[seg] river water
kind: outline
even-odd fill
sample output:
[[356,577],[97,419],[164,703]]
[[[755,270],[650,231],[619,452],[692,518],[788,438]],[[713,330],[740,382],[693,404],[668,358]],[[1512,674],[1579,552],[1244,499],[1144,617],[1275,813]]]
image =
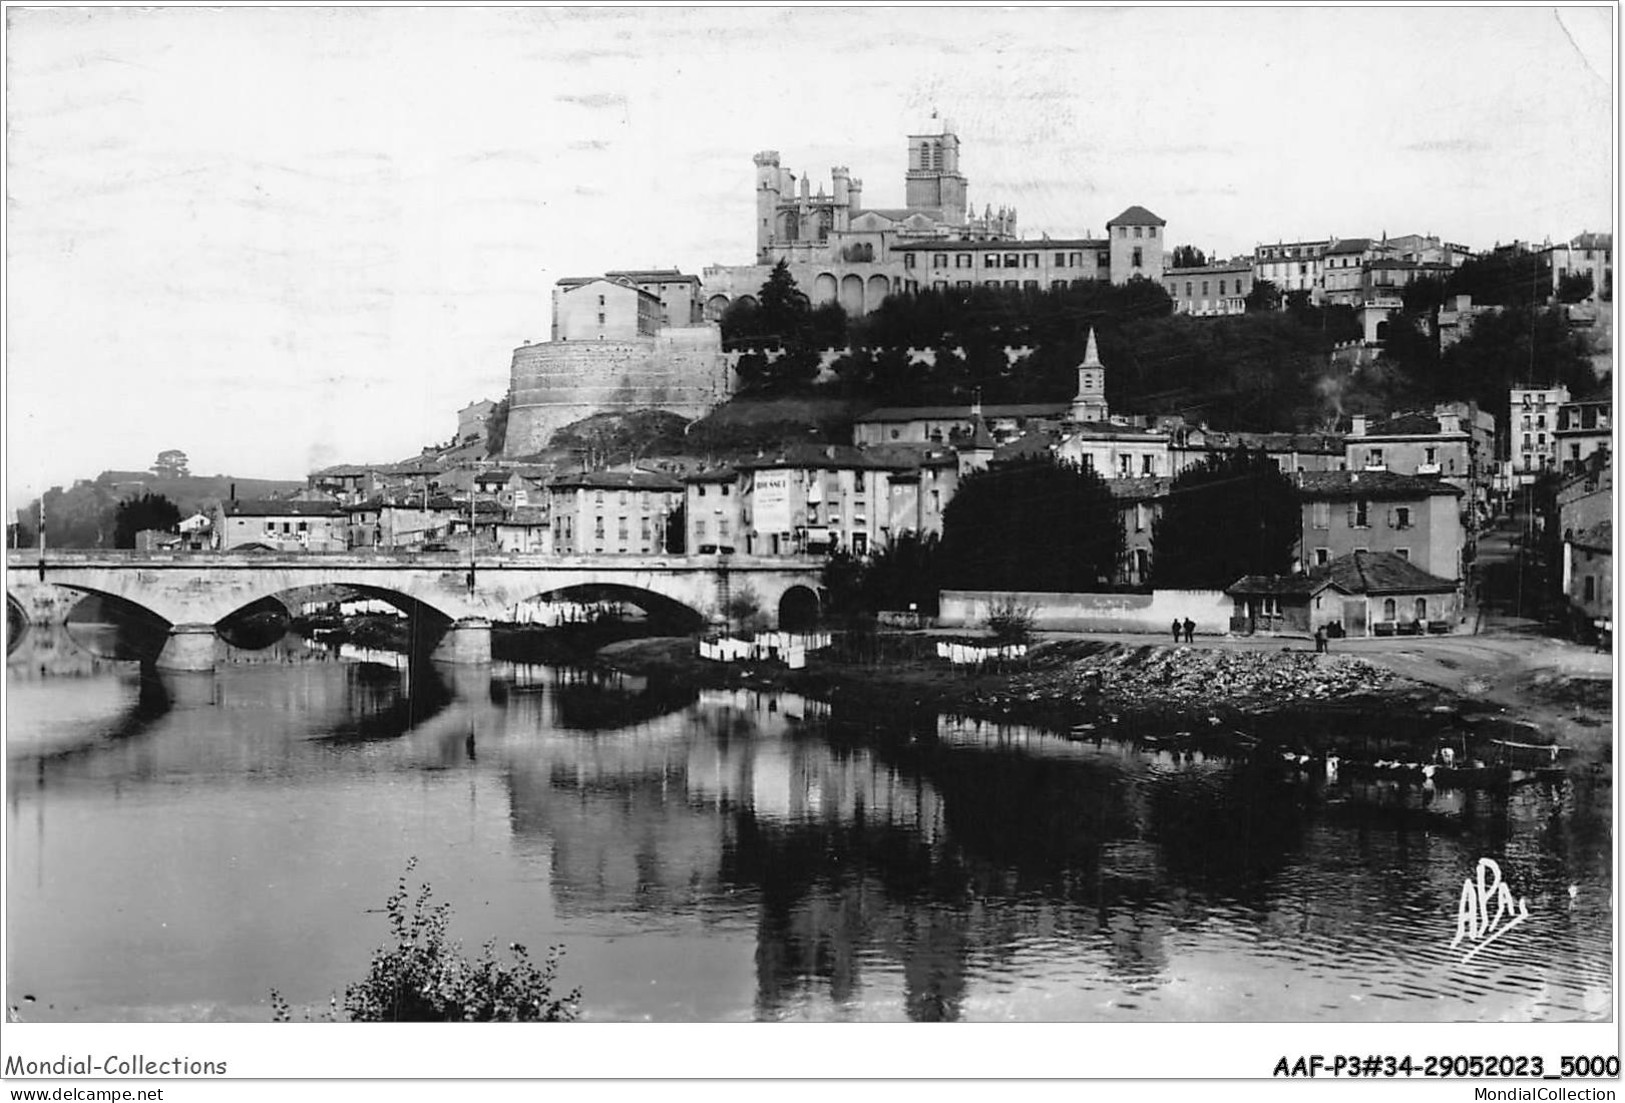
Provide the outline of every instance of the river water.
[[[686,688],[543,666],[411,669],[390,654],[338,656],[291,638],[204,674],[142,677],[136,664],[105,660],[106,636],[84,627],[31,630],[7,662],[8,993],[22,1019],[81,1021],[267,1020],[270,990],[320,1013],[388,939],[382,905],[408,864],[454,912],[451,931],[472,950],[486,939],[565,948],[560,979],[583,990],[582,1017],[595,1020],[1511,1021],[1606,1019],[1611,1001],[1611,770],[1582,768],[1565,780],[1497,792],[1420,791],[1312,777],[1262,764],[918,714],[878,721],[793,696]],[[1463,882],[1481,858],[1496,859],[1530,917],[1463,964],[1470,942],[1452,949]]]

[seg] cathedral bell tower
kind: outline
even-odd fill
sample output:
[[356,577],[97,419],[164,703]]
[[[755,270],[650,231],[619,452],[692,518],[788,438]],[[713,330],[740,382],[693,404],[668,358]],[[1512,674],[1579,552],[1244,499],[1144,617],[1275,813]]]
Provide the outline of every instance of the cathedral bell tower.
[[1091,327],[1088,334],[1085,358],[1078,368],[1078,389],[1071,406],[1070,415],[1074,422],[1105,422],[1110,417],[1104,389],[1105,371],[1099,359],[1096,339]]

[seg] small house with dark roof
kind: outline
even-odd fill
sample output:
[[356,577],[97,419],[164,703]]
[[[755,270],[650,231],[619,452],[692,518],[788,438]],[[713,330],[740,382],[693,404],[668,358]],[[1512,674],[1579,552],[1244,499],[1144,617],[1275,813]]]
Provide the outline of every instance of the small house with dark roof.
[[1325,567],[1333,561],[1356,552],[1390,552],[1441,578],[1461,579],[1465,532],[1461,505],[1462,489],[1439,478],[1402,475],[1387,471],[1326,471],[1299,473],[1295,478],[1302,514],[1299,560],[1304,571]]
[[1225,589],[1235,602],[1232,630],[1246,632],[1310,634],[1324,627],[1333,635],[1359,636],[1440,633],[1454,629],[1461,612],[1459,586],[1455,581],[1434,576],[1394,553],[1361,551],[1335,559],[1318,571],[1286,576],[1245,576]]
[[332,552],[345,550],[348,543],[345,508],[335,501],[268,500],[229,499],[217,505],[213,520],[213,530],[218,536],[218,549],[226,551],[249,544],[257,544],[273,550],[289,552]]

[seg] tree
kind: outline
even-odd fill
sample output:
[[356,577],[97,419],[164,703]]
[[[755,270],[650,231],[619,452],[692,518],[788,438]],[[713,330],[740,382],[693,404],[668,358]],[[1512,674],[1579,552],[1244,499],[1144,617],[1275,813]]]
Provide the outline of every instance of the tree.
[[1201,267],[1207,265],[1207,259],[1202,250],[1188,244],[1177,246],[1173,251],[1171,263],[1172,268],[1182,268]]
[[1279,289],[1274,282],[1266,279],[1257,279],[1245,299],[1245,310],[1252,313],[1274,311],[1281,307],[1281,295]]
[[760,289],[758,299],[763,333],[779,336],[786,341],[799,339],[806,327],[810,314],[805,297],[799,290],[793,276],[789,272],[787,262],[781,259],[774,267]]
[[133,549],[136,545],[136,533],[147,530],[171,532],[176,531],[181,519],[180,510],[168,498],[158,494],[144,493],[140,496],[121,501],[115,510],[114,548]]
[[1437,310],[1443,305],[1445,293],[1445,284],[1441,279],[1431,276],[1421,276],[1407,284],[1401,291],[1401,299],[1405,312],[1413,314],[1425,314]]
[[1265,453],[1239,449],[1232,454],[1210,456],[1203,465],[1185,471],[1175,479],[1160,517],[1153,524],[1152,581],[1157,588],[1221,590],[1248,574],[1286,574],[1291,567],[1294,547],[1301,535],[1301,510],[1292,484]]
[[169,449],[160,452],[157,456],[151,470],[161,478],[182,478],[188,476],[188,457],[183,451],[176,449]]
[[945,587],[981,590],[1071,592],[1092,590],[1111,580],[1124,548],[1124,530],[1114,498],[1100,475],[1046,456],[994,465],[965,477],[944,513],[940,553],[942,583]]
[[506,435],[511,405],[510,396],[504,396],[492,409],[486,423],[485,433],[486,453],[487,457],[500,455],[505,449]]
[[1594,283],[1591,274],[1583,271],[1565,274],[1559,281],[1557,295],[1560,302],[1567,304],[1578,303],[1591,296],[1594,290]]

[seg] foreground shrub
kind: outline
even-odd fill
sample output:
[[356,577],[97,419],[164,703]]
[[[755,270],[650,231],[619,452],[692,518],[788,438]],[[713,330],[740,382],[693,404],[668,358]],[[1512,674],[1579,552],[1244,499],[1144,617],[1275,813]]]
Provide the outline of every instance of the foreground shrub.
[[[555,999],[553,993],[561,947],[551,947],[543,963],[532,962],[524,945],[510,943],[511,963],[497,960],[494,940],[486,941],[479,956],[471,961],[462,952],[461,943],[448,939],[450,904],[430,904],[432,890],[426,882],[412,899],[404,873],[385,907],[394,943],[375,951],[367,978],[347,987],[342,1008],[335,999],[326,1019],[357,1022],[496,1022],[572,1021],[577,1017],[580,999],[579,988]],[[274,1021],[290,1021],[289,1006],[276,991],[271,992]],[[407,873],[416,867],[415,858],[408,863]]]

